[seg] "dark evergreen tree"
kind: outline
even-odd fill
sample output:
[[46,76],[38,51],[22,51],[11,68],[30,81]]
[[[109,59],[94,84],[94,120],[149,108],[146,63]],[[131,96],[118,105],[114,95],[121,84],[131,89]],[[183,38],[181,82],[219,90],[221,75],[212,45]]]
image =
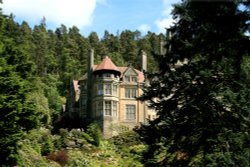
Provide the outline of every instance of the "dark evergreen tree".
[[114,36],[116,35],[110,34],[107,30],[104,32],[104,36],[102,40],[102,41],[105,45],[105,46],[108,50],[109,53],[111,53],[115,52],[120,53],[122,47],[119,39],[119,36]]
[[42,77],[42,76],[46,76],[48,67],[48,63],[47,59],[50,55],[48,47],[48,41],[49,39],[46,27],[46,22],[45,18],[41,21],[40,25],[34,27],[33,34],[33,42],[35,45],[35,47],[33,56],[34,62],[35,60],[36,70],[37,76]]
[[88,37],[91,48],[93,48],[95,51],[95,62],[98,63],[102,60],[103,56],[105,56],[104,53],[106,53],[106,49],[105,49],[103,54],[103,44],[101,44],[98,36],[96,32],[91,32],[89,36]]
[[138,54],[137,41],[136,42],[137,36],[137,32],[133,32],[129,30],[125,30],[124,32],[123,30],[120,36],[120,42],[122,46],[121,52],[123,56],[123,58],[128,64],[132,64],[133,66],[137,66],[136,62]]
[[246,81],[249,70],[247,63],[250,53],[249,48],[250,44],[249,39],[245,34],[248,29],[249,32],[249,2],[246,2],[248,6],[239,6],[244,4],[240,1],[197,1],[185,0],[181,3],[176,5],[173,11],[173,15],[176,23],[168,32],[168,37],[166,47],[167,51],[166,54],[157,56],[159,64],[159,72],[148,74],[148,78],[150,83],[142,97],[143,100],[149,100],[153,108],[157,111],[158,117],[147,125],[143,125],[138,131],[141,135],[141,137],[148,145],[148,149],[144,156],[145,166],[249,166],[250,152],[250,138],[249,134],[250,116],[250,88]]
[[73,26],[73,27],[69,29],[69,37],[74,40],[76,44],[78,47],[77,53],[78,53],[76,57],[80,64],[79,69],[81,74],[84,74],[82,73],[86,72],[87,66],[87,55],[89,54],[89,50],[90,46],[88,39],[84,37],[80,34],[79,29],[77,27]]
[[19,147],[18,141],[20,140],[24,132],[36,127],[39,123],[38,113],[35,109],[35,104],[29,101],[28,98],[29,94],[33,91],[32,85],[30,83],[34,66],[26,52],[9,34],[7,25],[13,20],[6,17],[2,15],[1,10],[0,13],[0,79],[0,131],[1,129],[0,138],[0,151],[1,155],[0,160],[0,164],[4,166],[11,166],[15,165],[18,159],[17,150]]

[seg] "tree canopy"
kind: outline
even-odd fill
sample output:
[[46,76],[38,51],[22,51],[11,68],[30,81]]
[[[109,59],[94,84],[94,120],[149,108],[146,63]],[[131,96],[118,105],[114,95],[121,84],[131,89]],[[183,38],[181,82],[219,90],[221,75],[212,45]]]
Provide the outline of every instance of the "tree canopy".
[[155,55],[159,63],[159,72],[148,74],[149,86],[145,88],[144,94],[141,99],[150,101],[153,108],[157,110],[158,116],[155,120],[151,121],[137,130],[142,137],[143,141],[148,144],[148,150],[144,156],[146,166],[154,165],[163,166],[249,166],[250,151],[249,142],[250,138],[249,134],[250,116],[250,87],[247,83],[249,71],[249,65],[250,45],[249,38],[246,34],[249,29],[249,2],[235,1],[195,1],[185,0],[174,6],[173,17],[176,22],[168,31],[168,35],[166,47],[166,54],[162,55]]
[[87,37],[82,36],[79,29],[75,26],[71,27],[67,27],[63,24],[54,30],[47,29],[46,24],[46,18],[42,18],[40,24],[36,25],[31,29],[28,22],[24,21],[20,24],[15,21],[15,15],[3,15],[0,7],[0,106],[0,127],[1,131],[0,138],[0,151],[1,153],[0,164],[10,166],[18,164],[18,155],[17,150],[22,146],[18,145],[25,132],[37,127],[43,127],[52,128],[60,119],[62,103],[65,103],[65,98],[68,94],[69,86],[73,79],[78,79],[87,72],[87,58],[90,49],[95,49],[95,64],[99,63],[104,56],[110,56],[116,65],[125,66],[132,63],[136,68],[140,68],[140,63],[141,49],[146,52],[150,61],[147,69],[152,72],[156,66],[152,53],[159,52],[160,48],[154,44],[159,43],[162,38],[163,34],[158,35],[150,32],[142,37],[139,31],[124,30],[119,34],[114,35],[105,30],[104,38],[98,37],[97,32],[93,32]]

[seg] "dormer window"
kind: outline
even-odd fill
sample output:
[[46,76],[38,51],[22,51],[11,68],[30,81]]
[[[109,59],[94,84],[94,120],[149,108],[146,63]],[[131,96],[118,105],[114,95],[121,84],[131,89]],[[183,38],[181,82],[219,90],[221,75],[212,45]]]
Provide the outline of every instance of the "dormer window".
[[124,82],[125,81],[126,82],[130,82],[130,76],[125,76]]
[[131,76],[131,81],[133,82],[137,82],[137,77],[135,76]]
[[125,76],[124,79],[125,82],[137,82],[137,76]]

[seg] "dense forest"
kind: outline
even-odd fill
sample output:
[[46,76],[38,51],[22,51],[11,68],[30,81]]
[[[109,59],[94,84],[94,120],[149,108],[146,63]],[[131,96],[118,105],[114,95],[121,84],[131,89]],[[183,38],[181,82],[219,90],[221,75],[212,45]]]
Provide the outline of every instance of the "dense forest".
[[[27,22],[19,23],[15,22],[13,15],[3,15],[0,7],[0,150],[1,154],[0,164],[4,166],[144,166],[249,166],[250,152],[250,138],[249,134],[250,116],[250,47],[249,37],[245,33],[249,33],[250,7],[249,1],[207,2],[185,0],[174,6],[173,17],[176,21],[166,35],[149,32],[143,37],[139,31],[122,30],[119,34],[113,34],[105,31],[103,37],[98,37],[96,32],[90,33],[88,37],[81,36],[78,27],[67,27],[63,24],[55,30],[46,29],[46,18],[41,19],[41,23],[31,28]],[[144,89],[144,95],[139,99],[150,101],[152,107],[156,109],[158,117],[147,125],[143,125],[134,132],[124,131],[121,135],[107,141],[103,140],[96,124],[89,125],[85,131],[61,129],[54,133],[54,125],[61,117],[61,107],[65,102],[71,80],[77,79],[86,72],[87,59],[90,49],[95,49],[95,63],[100,62],[103,56],[108,55],[116,65],[131,65],[140,69],[140,55],[142,50],[146,52],[148,57],[148,71],[147,76],[150,84]],[[161,41],[166,41],[166,54],[161,55]],[[187,60],[184,65],[176,67],[175,63]]]
[[78,79],[86,73],[87,59],[90,49],[94,49],[95,53],[95,63],[99,63],[103,56],[108,55],[116,65],[121,65],[123,66],[132,65],[136,68],[140,68],[141,64],[141,50],[145,51],[148,56],[148,70],[153,71],[157,69],[156,62],[153,57],[153,53],[159,53],[161,41],[165,40],[165,36],[162,34],[157,35],[156,33],[149,32],[143,37],[139,31],[124,30],[115,35],[105,31],[103,37],[98,37],[96,32],[90,33],[88,37],[82,36],[77,27],[68,27],[62,25],[54,30],[46,29],[46,18],[41,19],[41,23],[31,28],[28,23],[24,21],[20,24],[15,21],[13,15],[7,16],[0,13],[0,85],[1,89],[0,98],[0,107],[1,111],[0,126],[2,131],[0,140],[1,142],[1,152],[5,155],[10,155],[8,159],[4,156],[2,156],[1,162],[15,163],[16,159],[17,143],[24,133],[34,128],[53,126],[56,121],[60,118],[62,104],[64,104],[68,93],[70,83],[74,79]]

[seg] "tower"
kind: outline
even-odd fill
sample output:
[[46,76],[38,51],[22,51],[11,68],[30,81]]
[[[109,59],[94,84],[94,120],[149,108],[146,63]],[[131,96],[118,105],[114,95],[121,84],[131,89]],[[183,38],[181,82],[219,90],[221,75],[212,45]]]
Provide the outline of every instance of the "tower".
[[118,110],[119,100],[118,92],[119,82],[120,76],[121,74],[119,70],[113,63],[110,59],[110,58],[106,56],[101,63],[95,69],[93,73],[93,82],[92,87],[93,85],[92,92],[93,92],[92,97],[92,112],[91,117],[99,122],[100,125],[103,130],[104,137],[105,136],[112,136],[112,131],[109,130],[113,123],[117,123],[118,119],[118,114],[119,114]]

